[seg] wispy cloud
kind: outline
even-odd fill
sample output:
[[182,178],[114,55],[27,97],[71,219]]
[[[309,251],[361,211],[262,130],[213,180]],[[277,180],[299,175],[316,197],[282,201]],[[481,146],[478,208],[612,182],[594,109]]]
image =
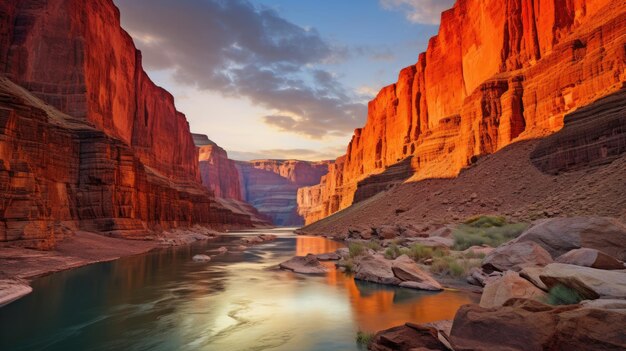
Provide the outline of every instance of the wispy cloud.
[[331,135],[346,135],[363,122],[366,115],[366,106],[330,72],[321,68],[322,64],[344,60],[349,54],[349,49],[332,45],[325,41],[314,28],[304,28],[287,21],[272,9],[256,7],[247,0],[177,0],[115,0],[121,10],[123,25],[131,34],[142,51],[146,67],[155,70],[172,70],[176,82],[201,89],[219,92],[225,96],[248,98],[253,103],[274,112],[268,116],[258,116],[266,123],[280,130],[313,138],[321,138]]
[[455,1],[456,0],[379,0],[382,7],[386,9],[403,11],[405,13],[408,20],[414,23],[431,24],[437,24],[440,22],[441,12],[452,7]]
[[346,152],[345,147],[336,147],[334,148],[326,148],[321,150],[301,149],[276,149],[260,150],[255,152],[233,151],[228,151],[229,158],[244,161],[248,161],[258,159],[295,159],[312,161],[329,160],[333,160]]

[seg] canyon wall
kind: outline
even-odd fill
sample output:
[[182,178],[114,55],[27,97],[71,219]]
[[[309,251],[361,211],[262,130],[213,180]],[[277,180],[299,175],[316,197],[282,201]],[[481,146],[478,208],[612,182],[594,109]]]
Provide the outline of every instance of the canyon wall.
[[458,0],[453,8],[442,13],[439,34],[430,40],[427,51],[419,55],[418,63],[400,71],[398,82],[382,89],[375,99],[369,103],[367,125],[356,130],[345,155],[339,158],[319,184],[298,190],[299,212],[310,224],[403,181],[455,177],[461,170],[482,155],[493,153],[517,140],[541,137],[562,129],[564,115],[620,89],[626,77],[626,2],[622,0]]
[[213,142],[205,135],[197,134],[193,134],[193,139],[199,151],[199,164],[202,183],[214,193],[216,197],[238,200],[243,200],[239,174],[234,161],[229,159],[226,151]]
[[304,219],[297,212],[297,193],[299,188],[316,184],[328,171],[330,162],[326,161],[316,162],[293,160],[256,160],[248,162],[238,161],[236,165],[239,172],[243,199],[254,206],[263,214],[271,218],[273,224],[281,226],[299,226],[304,224]]
[[2,81],[0,95],[0,227],[0,241],[23,246],[43,248],[53,247],[55,241],[77,229],[97,231],[109,235],[142,238],[164,229],[199,224],[217,227],[238,227],[254,225],[249,215],[215,199],[210,191],[201,185],[197,150],[184,115],[176,110],[172,95],[153,84],[142,67],[140,54],[129,35],[120,27],[119,12],[111,0],[5,0],[0,3],[0,73]]

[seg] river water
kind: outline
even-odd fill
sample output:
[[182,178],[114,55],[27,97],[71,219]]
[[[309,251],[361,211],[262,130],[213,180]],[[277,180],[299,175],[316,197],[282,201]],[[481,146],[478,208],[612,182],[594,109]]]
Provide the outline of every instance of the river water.
[[[359,282],[333,269],[323,276],[304,276],[277,269],[277,264],[293,256],[334,251],[343,245],[325,238],[296,236],[290,229],[233,233],[209,242],[198,243],[189,247],[163,249],[110,262],[96,264],[39,278],[32,283],[34,293],[0,309],[0,350],[267,350],[359,350],[354,338],[358,330],[373,332],[410,321],[420,323],[452,318],[460,305],[475,302],[475,298],[464,293],[449,291],[432,293]],[[208,263],[194,262],[191,257],[224,246],[234,251],[241,236],[271,233],[280,236],[275,241],[218,256]]]

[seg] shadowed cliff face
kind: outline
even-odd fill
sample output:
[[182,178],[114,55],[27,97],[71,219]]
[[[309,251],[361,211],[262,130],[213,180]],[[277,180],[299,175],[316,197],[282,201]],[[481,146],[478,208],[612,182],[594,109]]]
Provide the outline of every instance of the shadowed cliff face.
[[420,55],[417,64],[401,70],[397,83],[382,89],[376,98],[369,103],[367,124],[356,130],[344,156],[340,157],[317,186],[300,189],[298,195],[299,212],[309,224],[407,179],[444,178],[454,177],[477,156],[493,153],[518,140],[544,136],[562,129],[564,115],[620,89],[626,78],[626,3],[622,1],[526,0],[458,0],[453,8],[443,13],[439,34],[430,40],[428,50]]
[[177,111],[170,93],[153,84],[142,68],[141,57],[129,35],[120,27],[119,12],[111,0],[5,0],[0,3],[0,73],[2,77],[0,89],[0,241],[32,247],[49,248],[59,239],[77,229],[98,231],[111,235],[142,237],[163,229],[197,224],[232,227],[251,226],[253,221],[246,211],[215,200],[211,193],[201,185],[197,151],[184,115]]
[[328,171],[329,167],[332,163],[327,161],[313,162],[294,160],[256,160],[248,162],[238,161],[236,165],[239,172],[243,199],[251,204],[264,214],[270,217],[275,225],[284,226],[299,226],[304,224],[304,219],[297,212],[297,189],[317,183]]

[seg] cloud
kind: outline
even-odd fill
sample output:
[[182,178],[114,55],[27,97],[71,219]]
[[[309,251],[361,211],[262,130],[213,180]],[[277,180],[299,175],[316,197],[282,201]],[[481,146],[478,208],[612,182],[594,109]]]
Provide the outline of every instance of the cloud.
[[455,1],[456,0],[379,0],[382,7],[386,9],[397,9],[405,12],[407,19],[413,23],[432,24],[438,24],[441,17],[441,12],[452,7]]
[[233,151],[228,151],[229,158],[237,160],[246,161],[261,159],[294,159],[314,161],[327,160],[333,160],[346,152],[345,147],[335,147],[333,148],[326,148],[321,150],[301,149],[276,149],[260,150],[255,152]]
[[334,46],[325,41],[314,28],[303,28],[282,18],[272,9],[256,7],[247,0],[116,0],[116,4],[120,7],[123,25],[134,38],[138,47],[142,50],[145,67],[154,70],[171,70],[175,82],[204,90],[217,91],[225,96],[249,99],[252,103],[272,111],[272,116],[259,117],[266,123],[280,130],[301,134],[311,138],[322,138],[329,135],[345,135],[364,122],[367,108],[331,73],[321,68],[323,64],[344,59],[349,55],[349,49]]

